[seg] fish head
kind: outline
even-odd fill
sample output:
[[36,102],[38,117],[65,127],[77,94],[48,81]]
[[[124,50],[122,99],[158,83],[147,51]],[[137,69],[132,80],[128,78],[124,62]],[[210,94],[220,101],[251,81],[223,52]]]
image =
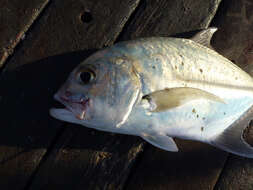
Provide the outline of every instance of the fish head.
[[66,107],[62,109],[53,108],[50,110],[50,114],[57,119],[69,122],[83,125],[87,127],[110,131],[104,127],[111,127],[116,128],[123,124],[126,121],[138,98],[141,86],[139,78],[132,63],[132,59],[117,55],[113,56],[114,55],[107,56],[106,50],[95,54],[84,61],[71,72],[67,80],[54,96],[54,98]]

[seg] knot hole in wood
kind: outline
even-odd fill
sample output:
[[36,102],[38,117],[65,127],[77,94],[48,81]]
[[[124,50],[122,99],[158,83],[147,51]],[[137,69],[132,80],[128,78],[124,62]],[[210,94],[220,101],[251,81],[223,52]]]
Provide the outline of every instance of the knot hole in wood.
[[90,23],[93,19],[93,17],[90,11],[87,10],[83,12],[80,16],[81,21],[84,23]]

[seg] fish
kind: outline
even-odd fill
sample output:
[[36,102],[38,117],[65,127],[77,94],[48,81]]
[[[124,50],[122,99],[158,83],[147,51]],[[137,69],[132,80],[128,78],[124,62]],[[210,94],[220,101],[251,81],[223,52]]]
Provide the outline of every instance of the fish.
[[53,97],[66,107],[64,108],[51,108],[49,112],[52,117],[64,121],[103,131],[138,136],[154,146],[167,151],[177,152],[178,148],[173,138],[199,141],[209,144],[225,151],[244,157],[253,158],[253,148],[244,138],[244,133],[253,115],[253,80],[251,76],[232,62],[215,51],[210,44],[211,38],[218,28],[210,27],[199,32],[191,39],[168,37],[150,37],[120,42],[96,52],[79,64],[70,74],[68,78]]

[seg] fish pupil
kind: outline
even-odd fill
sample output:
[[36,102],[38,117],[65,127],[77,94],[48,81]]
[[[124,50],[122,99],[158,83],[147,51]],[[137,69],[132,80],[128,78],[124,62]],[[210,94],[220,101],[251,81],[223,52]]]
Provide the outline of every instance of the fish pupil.
[[86,84],[87,83],[89,83],[92,77],[92,74],[90,72],[84,71],[86,72],[82,72],[80,75],[80,78],[82,82]]

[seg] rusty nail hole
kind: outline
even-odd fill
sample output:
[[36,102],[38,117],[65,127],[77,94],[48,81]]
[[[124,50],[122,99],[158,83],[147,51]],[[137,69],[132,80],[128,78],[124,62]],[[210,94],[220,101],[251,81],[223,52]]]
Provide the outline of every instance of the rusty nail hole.
[[91,13],[89,12],[91,11],[85,11],[81,14],[81,18],[80,16],[82,22],[85,23],[90,23],[93,19],[93,17]]

